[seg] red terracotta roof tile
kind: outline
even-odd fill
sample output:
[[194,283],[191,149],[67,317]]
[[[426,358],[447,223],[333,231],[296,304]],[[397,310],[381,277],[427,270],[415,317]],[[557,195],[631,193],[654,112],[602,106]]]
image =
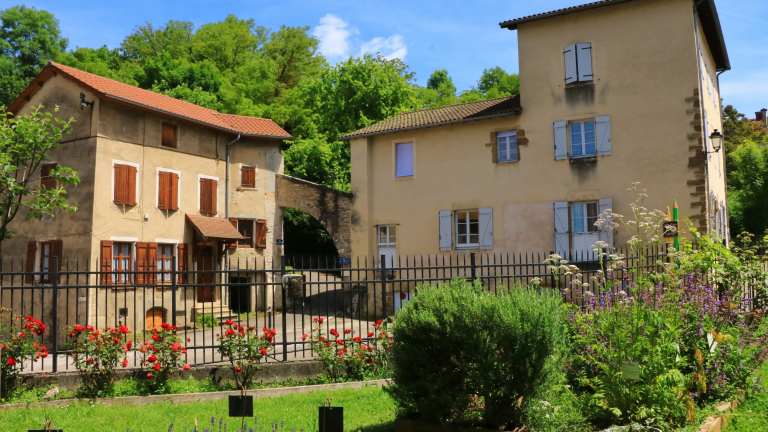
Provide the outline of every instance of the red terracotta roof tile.
[[290,135],[270,119],[259,118],[225,114],[194,104],[133,86],[50,61],[48,67],[90,88],[101,97],[139,106],[189,120],[234,133],[252,136],[259,136],[291,139]]
[[518,95],[497,98],[428,109],[404,113],[391,118],[341,136],[339,140],[346,140],[359,137],[395,132],[401,130],[407,130],[435,126],[443,124],[475,120],[487,117],[516,114],[522,111]]
[[227,219],[221,218],[203,216],[186,214],[185,216],[187,220],[196,230],[196,231],[206,239],[227,240],[243,240],[244,238],[239,232]]

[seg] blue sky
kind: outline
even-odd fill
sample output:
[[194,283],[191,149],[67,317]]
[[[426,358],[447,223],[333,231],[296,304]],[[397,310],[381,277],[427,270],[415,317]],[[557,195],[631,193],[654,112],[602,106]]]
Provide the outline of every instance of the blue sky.
[[[278,1],[134,0],[120,2],[85,0],[74,2],[55,0],[26,1],[28,6],[50,11],[59,19],[63,35],[69,38],[71,47],[80,46],[97,47],[105,44],[110,47],[117,47],[125,36],[136,26],[148,21],[158,26],[171,19],[191,21],[196,25],[223,20],[229,13],[244,18],[254,18],[257,24],[272,28],[283,26],[310,26],[322,42],[321,49],[331,62],[365,52],[377,52],[402,58],[416,74],[418,83],[424,85],[431,72],[440,68],[447,69],[459,90],[466,89],[475,84],[483,69],[500,66],[509,72],[518,71],[516,32],[499,29],[500,21],[585,3],[586,0],[478,0],[470,2],[453,0],[429,1],[398,0],[354,1],[291,0]],[[726,103],[753,117],[755,111],[768,106],[768,0],[716,0],[733,70],[721,75],[721,91]],[[17,3],[1,0],[0,9]]]

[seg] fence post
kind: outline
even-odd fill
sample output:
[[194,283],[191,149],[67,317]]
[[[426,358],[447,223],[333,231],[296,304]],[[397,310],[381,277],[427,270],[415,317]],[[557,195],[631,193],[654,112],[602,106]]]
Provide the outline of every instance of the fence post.
[[58,335],[58,270],[59,256],[53,256],[53,259],[51,271],[52,300],[53,312],[53,320],[51,324],[52,340],[52,352],[53,356],[52,367],[52,372],[57,374],[58,341],[57,343]]
[[283,362],[288,362],[287,353],[288,348],[287,335],[287,325],[286,288],[283,284],[283,275],[285,274],[286,266],[286,259],[285,255],[281,255],[281,267],[280,276],[281,290],[282,300],[281,304],[282,314],[282,334],[283,356]]
[[474,282],[476,278],[476,267],[475,254],[473,251],[470,255],[471,275],[471,281],[474,285]]
[[172,284],[171,289],[172,301],[171,309],[172,317],[171,315],[172,326],[177,326],[176,310],[177,300],[177,287],[178,289],[177,280],[178,275],[177,266],[177,257],[173,255],[172,260],[171,278]]
[[386,259],[385,255],[381,255],[381,271],[382,293],[382,318],[387,316],[387,298],[386,265]]

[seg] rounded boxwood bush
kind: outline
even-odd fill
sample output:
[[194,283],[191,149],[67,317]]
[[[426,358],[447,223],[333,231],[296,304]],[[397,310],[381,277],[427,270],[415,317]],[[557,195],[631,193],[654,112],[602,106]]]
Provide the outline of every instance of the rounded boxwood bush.
[[559,359],[565,337],[562,299],[556,291],[538,292],[529,288],[497,289],[496,293],[488,293],[478,281],[472,285],[461,278],[446,284],[420,286],[414,299],[398,314],[393,327],[394,344],[392,348],[394,383],[390,390],[402,417],[434,423],[474,424],[500,428],[520,425],[523,399],[532,395],[537,386],[544,382],[549,371]]

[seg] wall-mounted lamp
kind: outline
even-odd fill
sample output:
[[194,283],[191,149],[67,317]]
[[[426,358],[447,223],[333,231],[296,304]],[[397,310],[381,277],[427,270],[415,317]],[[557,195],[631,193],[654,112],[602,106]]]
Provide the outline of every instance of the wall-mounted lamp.
[[719,129],[715,129],[713,133],[709,137],[712,144],[712,146],[714,150],[713,152],[709,152],[709,151],[706,153],[717,153],[721,149],[723,141],[723,135],[717,130]]
[[85,95],[81,91],[80,96],[80,107],[82,111],[85,107],[86,106],[90,105],[92,108],[94,104],[94,102],[87,102],[85,99]]

